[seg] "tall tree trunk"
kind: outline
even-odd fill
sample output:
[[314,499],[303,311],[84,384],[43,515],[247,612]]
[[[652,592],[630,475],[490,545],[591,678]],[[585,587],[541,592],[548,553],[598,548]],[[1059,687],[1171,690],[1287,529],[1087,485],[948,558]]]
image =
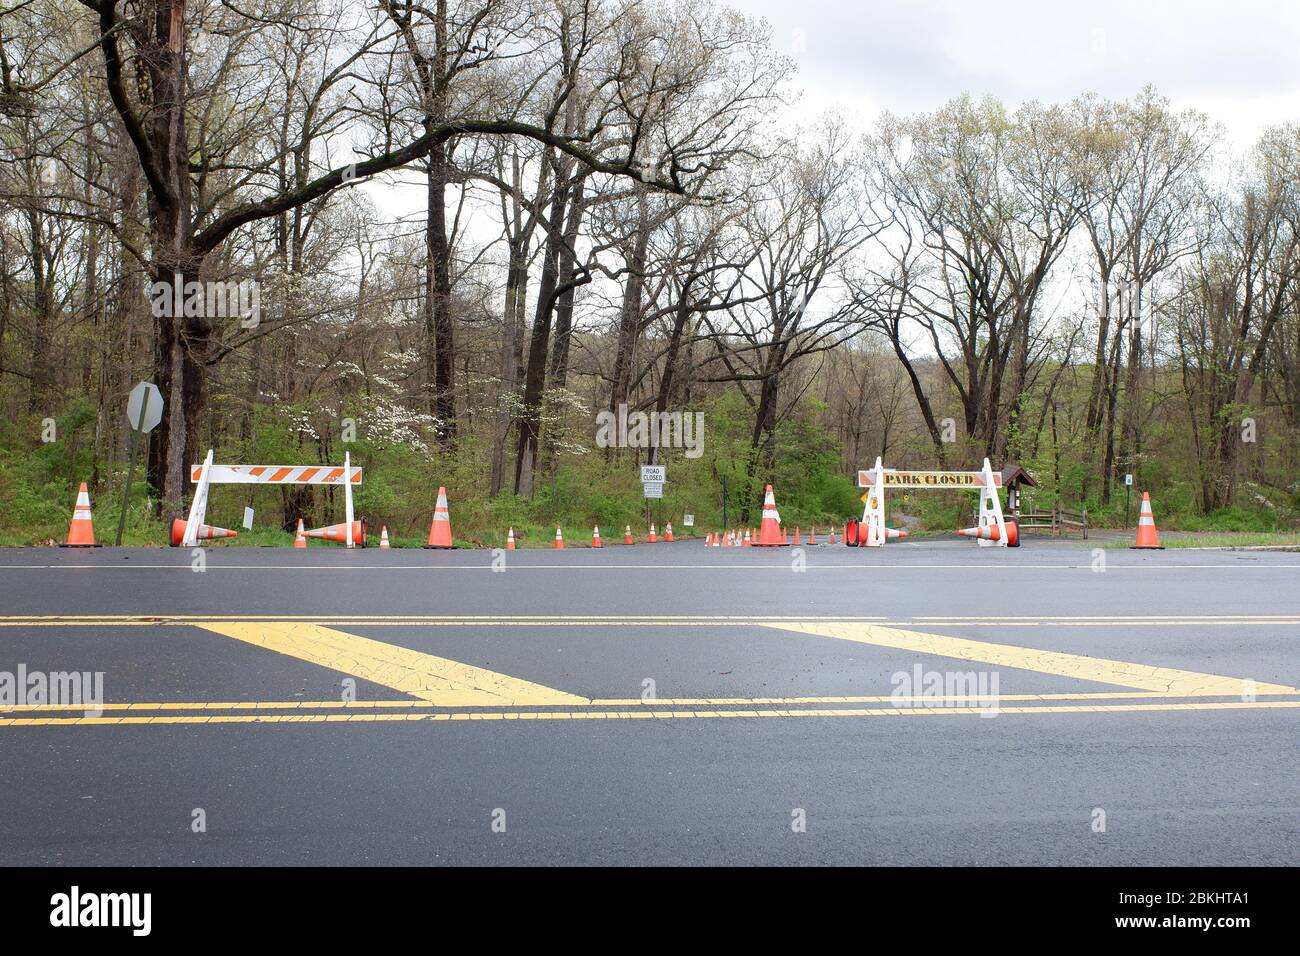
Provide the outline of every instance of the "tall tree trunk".
[[51,413],[54,365],[51,360],[51,327],[54,319],[52,304],[52,278],[49,274],[46,250],[44,218],[35,207],[36,200],[33,196],[31,207],[26,212],[29,227],[33,306],[29,321],[30,335],[30,375],[29,412],[47,415]]
[[542,272],[539,280],[538,297],[524,380],[523,408],[518,423],[517,459],[515,473],[515,494],[531,496],[538,463],[542,404],[546,385],[547,361],[556,300],[562,232],[566,208],[567,192],[563,175],[556,173],[556,191],[551,203]]
[[[158,0],[147,65],[153,104],[141,122],[157,178],[149,191],[148,211],[151,225],[151,281],[173,290],[172,307],[183,294],[186,283],[197,280],[199,264],[192,251],[191,187],[185,105],[187,67],[184,47],[186,0]],[[198,459],[198,425],[206,395],[206,363],[210,332],[206,316],[159,316],[154,353],[156,380],[167,406],[151,447],[149,467],[151,484],[160,489],[166,511],[179,512],[187,486],[185,461]],[[111,7],[100,18],[112,20]],[[110,89],[115,97],[126,95],[119,89]],[[179,281],[179,296],[173,287]]]
[[516,396],[519,377],[517,352],[523,335],[523,319],[525,308],[528,270],[527,253],[527,235],[511,241],[505,300],[502,319],[502,339],[499,354],[498,380],[490,487],[490,496],[496,498],[504,484],[508,441],[514,400]]
[[635,346],[639,337],[644,279],[649,237],[647,196],[643,187],[638,186],[638,227],[627,259],[628,269],[618,331],[615,361],[609,406],[610,411],[616,414],[619,406],[629,402]]
[[553,387],[564,388],[567,382],[575,293],[575,246],[577,241],[584,209],[583,200],[585,177],[579,174],[572,187],[559,257],[559,286],[561,290],[556,303],[555,325],[550,364],[550,376]]
[[1120,451],[1116,463],[1131,472],[1135,470],[1140,450],[1140,395],[1142,360],[1142,333],[1140,309],[1134,309],[1134,303],[1131,299],[1128,304],[1129,312],[1127,319],[1130,326],[1122,412],[1122,425]]
[[[448,163],[445,149],[441,144],[430,151],[427,174],[426,266],[424,311],[426,372],[430,396],[430,413],[439,420],[438,436],[443,447],[454,447],[457,433],[454,375],[455,352],[450,289],[450,252],[446,229],[446,206],[445,193],[448,180]],[[425,130],[432,129],[434,119],[430,118]]]
[[1123,333],[1123,320],[1112,341],[1108,380],[1104,446],[1102,472],[1102,486],[1101,505],[1109,504],[1112,491],[1116,454],[1115,447],[1118,407],[1119,379],[1121,370],[1119,357]]

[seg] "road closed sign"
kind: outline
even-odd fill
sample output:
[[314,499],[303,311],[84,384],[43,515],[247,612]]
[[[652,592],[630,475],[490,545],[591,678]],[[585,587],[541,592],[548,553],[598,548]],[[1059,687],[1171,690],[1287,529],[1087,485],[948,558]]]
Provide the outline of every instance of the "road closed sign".
[[662,483],[666,481],[666,466],[662,465],[643,465],[640,469],[640,480],[644,483]]

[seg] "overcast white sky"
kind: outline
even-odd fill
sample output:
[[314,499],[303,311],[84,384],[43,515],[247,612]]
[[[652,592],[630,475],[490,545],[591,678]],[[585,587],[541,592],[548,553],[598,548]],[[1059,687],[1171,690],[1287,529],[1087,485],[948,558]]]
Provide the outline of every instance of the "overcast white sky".
[[1060,103],[1090,89],[1108,98],[1127,98],[1151,82],[1178,107],[1197,107],[1224,124],[1235,148],[1245,147],[1266,125],[1300,119],[1300,2],[1293,0],[1086,0],[1068,5],[1045,0],[839,0],[724,0],[729,6],[765,19],[773,26],[775,47],[796,59],[800,71],[794,84],[806,91],[806,106],[817,112],[834,104],[847,114],[869,121],[883,108],[901,114],[933,109],[960,93],[992,94],[1012,105],[1031,99]]

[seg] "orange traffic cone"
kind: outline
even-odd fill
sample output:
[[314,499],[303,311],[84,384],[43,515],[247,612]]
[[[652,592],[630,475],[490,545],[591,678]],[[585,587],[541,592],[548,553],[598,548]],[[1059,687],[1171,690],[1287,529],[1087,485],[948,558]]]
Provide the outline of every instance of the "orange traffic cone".
[[801,536],[800,527],[796,526],[793,538],[793,544],[797,546],[801,545]]
[[656,531],[656,526],[652,522],[647,539],[648,543],[657,543],[658,539]]
[[298,549],[303,549],[307,548],[306,534],[305,533],[303,520],[300,516],[298,520],[293,548]]
[[[968,537],[996,541],[1000,540],[1000,533],[998,525],[994,523],[984,527],[975,527],[957,530],[957,534]],[[1009,547],[1018,547],[1018,529],[1016,523],[1012,521],[1006,521],[1007,535],[1007,543]],[[889,537],[899,536],[896,534],[890,534]],[[894,529],[886,529],[891,532]]]
[[[238,536],[236,531],[200,524],[197,536],[198,540],[204,540]],[[187,523],[186,519],[177,518],[172,521],[170,546],[177,547],[182,543]]]
[[772,485],[768,483],[766,487],[759,535],[753,544],[757,546],[784,546],[788,543],[781,531],[779,513],[776,507]]
[[625,533],[623,541],[623,545],[631,545],[635,543],[630,529],[630,524],[625,527]]
[[665,537],[665,541],[670,542],[674,541],[671,522],[666,523]]
[[516,542],[512,525],[508,530],[508,534],[506,544],[506,550],[516,550]]
[[1135,543],[1130,549],[1163,549],[1159,542],[1158,535],[1149,498],[1149,492],[1143,491],[1139,520],[1137,526]]
[[556,549],[562,549],[565,547],[562,535],[561,528],[557,526],[554,547]]
[[[346,544],[348,524],[344,523],[304,531],[306,537],[333,541]],[[365,547],[367,538],[367,520],[363,518],[352,522],[352,540],[355,546]]]
[[600,536],[600,533],[598,525],[593,527],[593,533],[590,547],[598,549],[603,547]]
[[379,547],[381,549],[390,549],[391,547],[386,526],[381,526],[381,537]]
[[426,549],[449,549],[453,547],[452,535],[445,486],[439,486],[435,508]]
[[815,526],[810,527],[810,532],[808,540],[809,546],[816,545]]
[[68,540],[59,547],[100,547],[94,540],[92,513],[87,484],[82,481],[76,500],[68,534]]
[[749,529],[745,529],[744,534],[743,542],[743,546],[752,546],[751,534]]

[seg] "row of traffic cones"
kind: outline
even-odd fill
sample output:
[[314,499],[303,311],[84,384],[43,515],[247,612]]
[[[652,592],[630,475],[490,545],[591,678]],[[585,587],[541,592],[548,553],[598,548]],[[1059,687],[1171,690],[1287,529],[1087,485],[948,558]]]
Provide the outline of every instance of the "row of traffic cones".
[[[775,502],[772,484],[765,486],[764,504],[759,529],[731,530],[707,534],[705,542],[705,547],[731,547],[736,546],[779,547],[803,544],[801,527],[796,526],[792,538],[781,526],[780,518]],[[811,528],[808,539],[808,545],[817,545],[815,528]],[[830,544],[836,543],[833,528],[829,535]]]
[[[604,548],[598,524],[593,528],[590,547],[596,549]],[[506,550],[515,550],[517,546],[514,530],[512,526],[508,530],[505,546]],[[554,541],[554,549],[563,549],[565,545],[563,536],[562,527],[557,526]],[[623,541],[625,545],[635,544],[635,540],[630,525],[626,525]],[[652,524],[647,539],[648,543],[655,543],[660,540],[657,533],[656,526]],[[671,523],[665,525],[665,533],[662,540],[672,542],[674,538]]]
[[[755,533],[745,528],[742,538],[737,530],[708,533],[704,542],[706,547],[756,546],[765,547],[801,544],[801,530],[797,525],[792,541],[781,529],[771,484],[766,486],[761,528]],[[92,510],[87,484],[80,485],[66,542],[60,547],[99,547],[94,538]],[[453,542],[445,487],[440,485],[426,548],[453,548]],[[1161,549],[1148,491],[1143,493],[1134,549]],[[308,537],[346,543],[348,527],[346,522],[307,531],[299,517],[293,548],[306,548]],[[958,529],[958,535],[996,541],[1001,538],[998,526]],[[199,527],[197,539],[206,540],[236,536],[238,532],[204,524]],[[352,522],[352,540],[364,548],[368,536],[367,518]],[[177,518],[171,525],[171,546],[180,546],[187,521]],[[1009,546],[1018,546],[1018,530],[1014,521],[1006,523]],[[603,548],[599,527],[595,526],[592,533],[591,548]],[[382,526],[379,549],[391,548],[387,528]],[[508,531],[505,549],[513,550],[517,547],[512,526]],[[885,528],[888,539],[907,537],[907,531]],[[565,547],[561,528],[557,526],[554,547],[561,550]],[[628,545],[636,543],[629,524],[625,528],[623,543]],[[647,542],[658,542],[656,526],[652,522]],[[664,541],[674,540],[670,521],[665,527]],[[808,544],[817,544],[814,527],[809,533]],[[829,531],[829,544],[835,544],[834,528]]]
[[[754,546],[760,541],[761,533],[755,529],[735,529],[717,532],[711,532],[706,535],[704,547],[733,547]],[[818,542],[815,526],[811,527],[805,543],[801,527],[797,525],[792,535],[783,532],[784,545],[802,546],[804,544],[815,546]],[[837,540],[833,527],[822,536],[828,544],[836,544]]]

